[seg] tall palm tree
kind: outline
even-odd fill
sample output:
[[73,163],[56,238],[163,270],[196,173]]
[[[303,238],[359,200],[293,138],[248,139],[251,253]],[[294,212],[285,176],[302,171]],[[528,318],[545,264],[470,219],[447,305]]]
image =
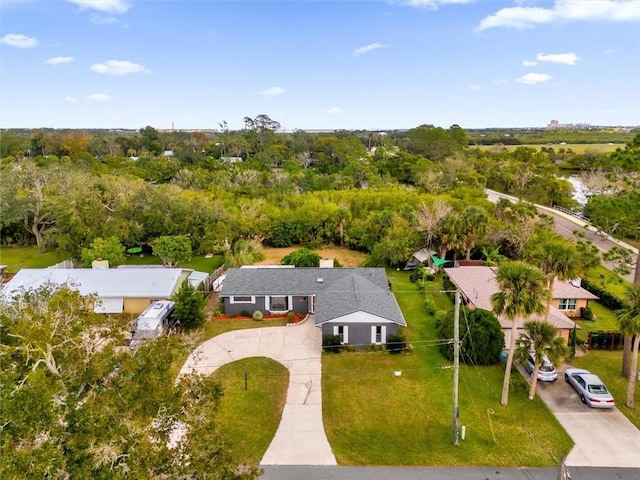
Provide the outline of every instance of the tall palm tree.
[[545,321],[549,322],[551,304],[553,297],[553,291],[556,278],[565,281],[576,277],[580,271],[579,257],[577,249],[571,244],[564,240],[551,240],[542,244],[534,250],[531,256],[531,261],[541,269],[546,276],[547,286],[550,293],[546,307]]
[[636,285],[627,287],[623,301],[625,307],[618,312],[618,318],[620,329],[624,335],[633,338],[632,352],[626,404],[630,408],[634,408],[634,396],[637,377],[638,365],[638,358],[640,343],[640,285]]
[[564,339],[558,336],[558,330],[552,325],[546,322],[536,321],[527,321],[524,326],[525,333],[518,338],[517,343],[517,354],[521,359],[525,359],[532,352],[534,360],[534,368],[529,394],[530,401],[534,398],[536,390],[539,370],[545,356],[554,364],[558,364],[560,360],[566,356],[568,352],[568,348],[565,344]]
[[510,344],[505,371],[501,402],[505,407],[508,403],[508,398],[510,377],[516,345],[517,327],[517,319],[521,318],[526,319],[534,314],[541,314],[545,312],[545,306],[549,293],[546,287],[545,277],[542,271],[536,267],[521,261],[503,261],[497,269],[496,280],[500,290],[491,296],[492,310],[497,316],[504,315],[512,322],[512,326]]

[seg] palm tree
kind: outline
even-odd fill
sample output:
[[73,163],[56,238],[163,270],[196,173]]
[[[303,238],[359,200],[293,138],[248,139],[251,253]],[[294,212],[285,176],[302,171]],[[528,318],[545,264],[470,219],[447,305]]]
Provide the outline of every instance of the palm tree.
[[512,322],[512,326],[510,344],[505,371],[501,403],[505,406],[508,404],[508,398],[510,377],[516,345],[517,327],[517,319],[522,318],[526,319],[534,314],[541,314],[545,312],[545,305],[549,292],[545,287],[545,277],[542,271],[538,268],[521,261],[503,261],[497,269],[496,280],[500,290],[491,296],[492,310],[497,316],[504,315]]
[[527,321],[524,326],[525,334],[520,335],[517,342],[517,353],[520,359],[526,359],[530,352],[533,354],[534,364],[534,370],[532,374],[529,396],[530,401],[534,398],[537,385],[539,369],[545,356],[555,365],[568,354],[568,349],[564,342],[563,338],[559,337],[557,329],[552,325],[546,322],[536,321]]
[[250,265],[265,259],[259,239],[248,240],[240,239],[234,242],[233,246],[228,248],[226,253],[224,254],[225,264],[226,268],[235,268],[244,265]]
[[537,264],[546,276],[547,284],[550,294],[548,299],[546,308],[545,321],[549,322],[550,311],[553,294],[554,285],[556,278],[565,281],[576,277],[580,271],[579,258],[577,250],[574,246],[564,240],[551,240],[542,244],[532,253],[531,257],[532,263]]
[[640,342],[640,285],[636,285],[627,287],[623,301],[625,305],[618,313],[618,318],[620,329],[624,335],[633,338],[633,342],[626,405],[630,408],[634,408],[634,396],[637,377],[638,365],[638,357]]

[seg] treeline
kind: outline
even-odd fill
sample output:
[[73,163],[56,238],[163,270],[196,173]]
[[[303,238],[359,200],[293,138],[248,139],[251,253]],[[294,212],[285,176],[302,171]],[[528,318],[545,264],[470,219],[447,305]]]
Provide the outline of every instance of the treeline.
[[[571,184],[559,177],[556,153],[523,147],[507,153],[469,149],[467,135],[457,124],[448,129],[425,125],[409,130],[401,139],[379,133],[334,132],[314,135],[301,131],[285,134],[275,133],[279,125],[265,115],[246,120],[246,130],[240,133],[223,132],[212,137],[200,132],[159,132],[147,126],[135,135],[121,136],[113,134],[88,137],[81,131],[35,132],[31,138],[5,132],[1,144],[4,152],[0,168],[1,243],[37,244],[41,248],[57,248],[75,257],[95,239],[115,235],[127,246],[141,245],[163,235],[188,235],[195,252],[204,253],[221,250],[242,239],[258,239],[273,246],[337,244],[371,253],[376,262],[397,264],[426,243],[451,255],[476,255],[484,233],[518,256],[523,242],[505,238],[505,222],[484,199],[484,188],[491,188],[540,203],[574,207]],[[465,233],[477,212],[464,212],[471,204],[481,209],[492,224],[472,242]],[[624,155],[637,155],[637,147],[628,146]],[[121,155],[125,146],[131,155]]]

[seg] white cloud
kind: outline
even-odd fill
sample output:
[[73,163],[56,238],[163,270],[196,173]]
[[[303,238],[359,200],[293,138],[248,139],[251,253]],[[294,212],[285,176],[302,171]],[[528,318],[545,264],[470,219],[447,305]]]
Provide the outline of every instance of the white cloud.
[[353,51],[353,55],[356,56],[364,54],[377,49],[383,48],[386,46],[385,45],[378,43],[373,43],[358,48]]
[[111,14],[122,14],[127,12],[130,7],[129,4],[122,0],[66,0],[69,2],[78,5],[81,10],[92,9]]
[[0,43],[10,46],[21,48],[30,48],[34,47],[38,44],[38,40],[36,38],[27,36],[22,34],[9,33],[0,38]]
[[112,100],[112,97],[106,94],[99,93],[95,93],[88,96],[87,97],[88,100],[99,102],[108,102]]
[[73,61],[75,57],[68,56],[66,57],[60,56],[58,57],[53,57],[46,60],[45,63],[51,65],[57,65],[69,63]]
[[562,64],[575,66],[577,62],[580,58],[575,53],[569,52],[571,53],[555,54],[549,54],[537,53],[537,60],[541,62],[546,62]]
[[518,82],[524,84],[533,84],[542,83],[551,80],[552,78],[550,75],[537,73],[528,73],[515,80]]
[[335,106],[332,107],[324,111],[325,114],[332,115],[338,115],[343,113],[344,112],[342,108]]
[[63,99],[67,102],[70,103],[78,103],[79,101],[79,99],[75,97],[71,96],[67,96]]
[[572,0],[556,0],[551,8],[533,7],[523,7],[519,6],[504,8],[484,18],[476,29],[481,30],[499,27],[522,28],[532,28],[537,25],[558,22],[585,21],[606,21],[619,22],[640,20],[640,3],[636,0],[582,0],[578,1]]
[[268,88],[261,91],[260,94],[264,96],[274,96],[281,95],[285,93],[285,91],[282,87],[276,86],[274,87]]
[[139,64],[128,61],[114,60],[105,61],[107,62],[95,64],[90,67],[92,71],[101,74],[105,74],[117,76],[121,76],[136,73],[142,73],[151,74],[150,70]]
[[95,15],[91,15],[89,21],[94,24],[98,25],[117,24],[123,24],[124,22],[118,18],[113,16],[103,16],[93,14]]
[[526,67],[534,67],[538,65],[538,62],[534,61],[526,60],[522,62],[522,65]]
[[418,7],[429,8],[435,10],[441,5],[454,4],[464,4],[471,3],[476,0],[396,0],[395,4],[396,3],[409,6]]
[[470,85],[469,88],[471,90],[475,90],[475,91],[483,89],[481,85],[473,84],[475,85]]

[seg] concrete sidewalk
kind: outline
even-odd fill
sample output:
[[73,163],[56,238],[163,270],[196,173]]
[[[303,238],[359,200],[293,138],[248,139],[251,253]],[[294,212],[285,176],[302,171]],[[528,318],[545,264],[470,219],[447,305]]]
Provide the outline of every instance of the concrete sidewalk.
[[327,439],[322,419],[321,373],[321,330],[314,326],[312,316],[304,322],[295,326],[279,327],[269,327],[228,332],[207,341],[194,350],[181,370],[180,374],[197,373],[206,375],[211,373],[221,366],[234,361],[251,357],[268,357],[283,364],[289,371],[289,386],[280,424],[272,441],[261,462],[262,465],[338,465]]

